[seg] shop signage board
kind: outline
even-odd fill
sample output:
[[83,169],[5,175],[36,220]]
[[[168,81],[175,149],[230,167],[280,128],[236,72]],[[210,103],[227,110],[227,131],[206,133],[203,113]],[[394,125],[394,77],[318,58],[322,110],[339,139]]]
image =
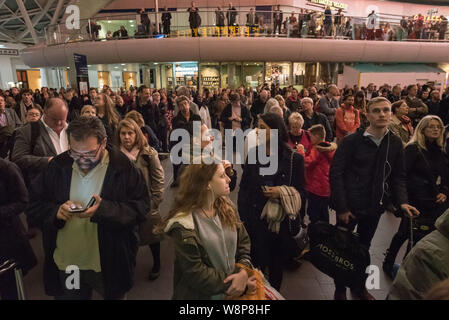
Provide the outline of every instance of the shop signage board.
[[17,49],[0,49],[0,55],[9,55],[18,56],[19,54],[19,50]]
[[86,90],[86,86],[89,87],[88,71],[87,58],[85,55],[74,53],[74,61],[76,73],[76,83],[79,90],[80,95],[82,91],[82,90]]
[[315,4],[319,4],[325,6],[329,6],[332,8],[347,10],[348,8],[348,4],[330,0],[310,0],[308,1]]

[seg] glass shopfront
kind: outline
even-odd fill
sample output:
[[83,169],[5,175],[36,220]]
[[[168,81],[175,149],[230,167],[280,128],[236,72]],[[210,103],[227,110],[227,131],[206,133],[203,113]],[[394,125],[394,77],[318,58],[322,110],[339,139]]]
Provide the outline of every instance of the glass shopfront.
[[243,77],[245,81],[245,86],[248,87],[256,88],[264,83],[264,63],[262,62],[245,62],[243,65]]
[[175,86],[181,86],[198,87],[198,63],[194,62],[187,62],[183,63],[174,63],[175,75]]
[[271,85],[272,84],[278,85],[282,88],[291,85],[291,75],[290,73],[292,69],[292,62],[266,62],[266,69],[265,82]]
[[218,89],[220,86],[220,64],[218,63],[201,63],[199,69],[200,67],[200,87],[203,89],[207,88],[210,90]]

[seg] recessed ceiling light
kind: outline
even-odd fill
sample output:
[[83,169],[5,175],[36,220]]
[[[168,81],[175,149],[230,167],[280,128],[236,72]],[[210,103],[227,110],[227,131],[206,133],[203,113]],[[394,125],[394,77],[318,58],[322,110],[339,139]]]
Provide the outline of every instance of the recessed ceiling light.
[[108,23],[111,23],[110,19],[109,21],[108,19]]
[[134,27],[133,23],[132,25],[129,26]]
[[156,65],[158,65],[158,63],[153,63]]
[[122,70],[127,71],[126,67],[125,69]]
[[126,64],[121,64],[123,66]]
[[118,68],[116,65],[114,68]]
[[130,24],[131,23],[135,22],[133,20],[129,20]]

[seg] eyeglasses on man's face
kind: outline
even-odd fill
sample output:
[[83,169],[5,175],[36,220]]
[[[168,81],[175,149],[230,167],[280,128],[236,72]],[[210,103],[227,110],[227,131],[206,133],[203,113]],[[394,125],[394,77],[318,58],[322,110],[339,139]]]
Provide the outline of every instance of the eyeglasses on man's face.
[[76,151],[71,148],[69,150],[69,155],[75,160],[82,159],[80,158],[87,159],[94,159],[97,157],[98,153],[101,148],[102,144],[100,144],[98,148],[95,150],[83,153],[79,152]]

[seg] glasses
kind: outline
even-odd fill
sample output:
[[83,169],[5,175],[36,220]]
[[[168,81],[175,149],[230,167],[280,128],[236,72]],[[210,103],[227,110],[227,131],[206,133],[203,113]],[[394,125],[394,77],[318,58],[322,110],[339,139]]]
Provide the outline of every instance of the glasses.
[[87,152],[85,153],[81,153],[77,152],[72,149],[69,149],[69,155],[75,160],[83,158],[86,159],[95,159],[97,156],[102,144],[100,144],[98,148],[96,150]]

